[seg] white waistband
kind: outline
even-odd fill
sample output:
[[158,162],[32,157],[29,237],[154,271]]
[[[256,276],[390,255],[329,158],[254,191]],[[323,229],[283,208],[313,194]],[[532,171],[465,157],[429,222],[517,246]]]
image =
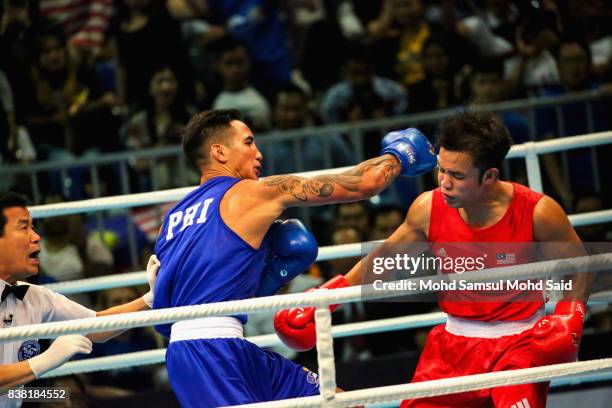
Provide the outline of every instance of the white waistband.
[[177,322],[172,325],[171,330],[170,342],[185,340],[217,338],[244,338],[243,331],[243,327],[241,323],[238,319],[231,317],[209,317]]
[[449,315],[446,324],[446,331],[452,334],[467,337],[490,338],[497,338],[505,336],[518,334],[532,328],[537,321],[545,315],[543,306],[535,312],[532,316],[525,320],[513,321],[498,321],[488,322],[465,319]]

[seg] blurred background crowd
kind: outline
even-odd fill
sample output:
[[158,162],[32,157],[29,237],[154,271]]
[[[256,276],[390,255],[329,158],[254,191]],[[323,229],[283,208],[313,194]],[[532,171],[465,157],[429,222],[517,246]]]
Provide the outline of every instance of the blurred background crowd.
[[[37,0],[2,0],[0,14],[0,189],[22,191],[38,204],[147,191],[197,184],[198,179],[182,162],[179,146],[182,128],[193,113],[214,108],[239,108],[262,148],[266,175],[349,165],[377,154],[380,140],[388,126],[369,126],[356,140],[343,124],[360,125],[404,117],[406,127],[421,113],[474,109],[506,101],[569,95],[569,102],[563,105],[508,109],[498,112],[516,144],[609,130],[612,71],[612,8],[609,0],[544,0],[522,1],[478,0]],[[169,205],[83,216],[77,215],[42,219],[38,225],[43,234],[39,283],[77,279],[141,269],[150,255],[160,221]],[[373,201],[286,214],[302,218],[314,231],[321,246],[384,239],[402,222],[406,208],[421,189],[435,186],[435,179],[426,177],[418,182],[399,180],[394,195],[384,195]],[[335,342],[340,384],[349,389],[407,381],[427,331],[418,330],[355,337]],[[605,179],[612,169],[609,146],[541,156],[545,192],[558,199],[568,212],[584,212],[610,207],[611,188]],[[128,398],[167,387],[163,367],[143,367],[61,379],[74,388],[84,407],[106,397]],[[433,311],[433,303],[365,303],[344,307],[335,324]],[[165,341],[147,329],[131,331],[93,350],[97,356],[162,347]],[[317,264],[285,290],[300,291],[338,273],[346,273],[356,260],[348,258]],[[133,297],[138,288],[118,288],[99,293],[75,295],[79,302],[104,308]],[[592,344],[605,344],[611,337],[612,319],[606,304],[590,319]],[[578,229],[583,240],[602,242],[611,239],[606,223]],[[272,331],[271,316],[255,315],[247,327],[249,336]],[[512,161],[507,169],[513,180],[526,183],[524,164]],[[316,362],[311,353],[297,355],[282,351],[315,369]],[[433,141],[436,123],[433,119],[420,127]],[[331,129],[293,141],[300,130]],[[111,158],[130,154],[123,167]],[[91,167],[88,162],[106,158],[109,164]],[[590,92],[588,98],[571,98],[578,92]]]

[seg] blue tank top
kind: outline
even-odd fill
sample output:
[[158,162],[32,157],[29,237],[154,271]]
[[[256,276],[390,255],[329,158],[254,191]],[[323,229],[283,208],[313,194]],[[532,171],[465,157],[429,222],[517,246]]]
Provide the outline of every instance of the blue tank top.
[[[250,298],[255,294],[260,282],[267,249],[267,240],[263,240],[259,249],[254,249],[227,226],[221,217],[219,207],[224,194],[241,179],[229,177],[216,177],[207,181],[186,196],[166,214],[154,249],[161,265],[155,287],[154,309],[201,304]],[[156,326],[157,331],[166,336],[169,336],[169,325]],[[246,323],[247,315],[234,316]]]

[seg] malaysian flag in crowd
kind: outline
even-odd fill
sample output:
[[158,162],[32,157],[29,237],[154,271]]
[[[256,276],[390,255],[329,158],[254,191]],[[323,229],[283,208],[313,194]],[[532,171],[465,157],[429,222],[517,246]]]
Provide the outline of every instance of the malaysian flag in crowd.
[[134,222],[146,235],[150,242],[155,242],[165,214],[178,202],[172,202],[163,204],[151,206],[137,207],[132,209],[132,218]]
[[39,11],[41,16],[53,22],[62,27],[71,45],[77,48],[98,50],[101,47],[113,8],[113,4],[112,0],[41,0],[39,4]]

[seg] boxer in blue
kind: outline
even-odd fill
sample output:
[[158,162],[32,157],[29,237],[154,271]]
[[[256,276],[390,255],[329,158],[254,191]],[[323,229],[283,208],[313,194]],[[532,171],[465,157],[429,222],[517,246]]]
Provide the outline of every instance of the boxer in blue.
[[[187,124],[183,138],[183,149],[188,161],[201,173],[201,185],[182,199],[165,217],[154,249],[161,263],[155,288],[154,309],[243,299],[274,294],[279,288],[314,262],[318,249],[314,237],[297,220],[275,221],[286,208],[293,206],[308,206],[365,199],[379,193],[399,174],[414,176],[426,173],[436,165],[436,156],[425,136],[415,129],[393,132],[386,137],[382,156],[364,162],[344,173],[306,178],[291,175],[275,176],[259,179],[262,157],[251,131],[236,110],[219,110],[197,114]],[[183,407],[214,407],[284,399],[319,394],[317,375],[277,354],[260,348],[244,339],[242,325],[248,320],[246,315],[197,319],[156,327],[159,332],[170,337],[166,360],[170,383]]]

